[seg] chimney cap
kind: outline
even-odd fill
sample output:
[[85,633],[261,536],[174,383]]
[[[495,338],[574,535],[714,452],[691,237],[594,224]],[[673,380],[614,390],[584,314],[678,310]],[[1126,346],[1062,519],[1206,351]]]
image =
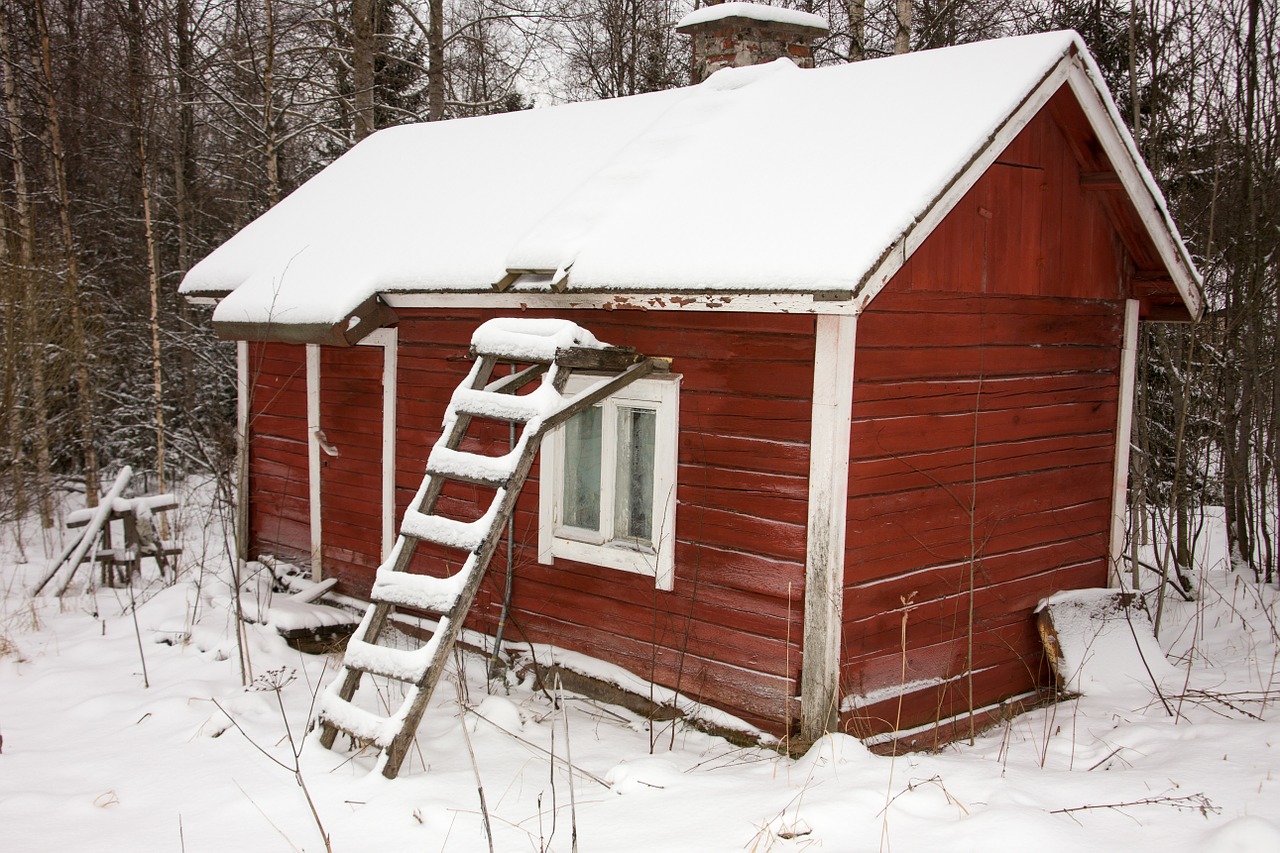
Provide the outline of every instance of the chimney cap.
[[676,25],[677,32],[688,34],[700,29],[702,25],[719,23],[737,19],[744,23],[779,24],[825,34],[830,30],[827,22],[818,15],[795,10],[748,2],[729,2],[704,6],[684,16]]

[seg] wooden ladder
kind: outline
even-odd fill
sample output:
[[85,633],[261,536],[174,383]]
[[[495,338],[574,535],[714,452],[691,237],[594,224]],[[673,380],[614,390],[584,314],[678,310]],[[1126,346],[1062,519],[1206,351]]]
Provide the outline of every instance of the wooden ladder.
[[[444,416],[442,434],[430,454],[422,484],[404,517],[398,540],[386,562],[378,569],[367,612],[347,646],[341,670],[319,698],[320,743],[331,749],[340,730],[358,742],[381,749],[380,768],[385,777],[395,779],[452,649],[545,434],[565,421],[655,370],[667,370],[666,361],[641,357],[633,348],[604,346],[569,321],[505,319],[490,321],[478,329],[472,343],[473,369],[454,393]],[[397,606],[439,614],[439,624],[431,638],[417,649],[399,649],[377,644]],[[492,502],[480,518],[469,523],[436,515],[436,504],[447,481],[478,484],[496,489]],[[410,684],[400,708],[386,717],[359,708],[351,702],[365,672]],[[509,453],[493,458],[460,450],[473,418],[516,424],[518,437]],[[442,579],[407,571],[420,540],[468,554],[459,572]],[[578,369],[600,375],[599,380],[571,398],[561,395],[572,372]],[[518,372],[492,379],[498,364],[524,365]],[[516,394],[536,379],[541,384],[529,393]]]

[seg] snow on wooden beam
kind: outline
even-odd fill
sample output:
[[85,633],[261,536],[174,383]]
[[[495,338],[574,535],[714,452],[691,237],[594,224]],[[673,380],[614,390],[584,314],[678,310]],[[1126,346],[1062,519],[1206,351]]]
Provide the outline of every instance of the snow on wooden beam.
[[332,324],[318,323],[265,323],[213,320],[215,332],[224,340],[263,341],[341,346],[354,346],[377,329],[399,322],[393,309],[375,295],[367,299],[340,321]]

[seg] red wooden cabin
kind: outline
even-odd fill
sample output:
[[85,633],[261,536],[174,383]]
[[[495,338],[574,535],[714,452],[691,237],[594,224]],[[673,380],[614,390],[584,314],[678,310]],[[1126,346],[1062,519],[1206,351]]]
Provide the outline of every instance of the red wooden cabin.
[[[487,318],[510,315],[569,318],[606,341],[671,359],[671,374],[602,409],[593,435],[604,461],[583,488],[578,465],[558,462],[582,435],[554,440],[521,497],[515,521],[509,641],[529,640],[599,659],[776,734],[840,729],[871,738],[897,732],[925,744],[1048,683],[1031,611],[1056,590],[1105,585],[1121,544],[1136,333],[1140,320],[1185,321],[1201,312],[1197,273],[1078,36],[1054,33],[807,71],[781,64],[719,72],[698,87],[625,99],[383,131],[354,149],[191,271],[183,292],[220,301],[213,323],[240,344],[252,551],[300,561],[353,597],[366,595],[414,491],[452,390],[466,373],[469,336]],[[494,634],[505,594],[501,554],[467,625]],[[640,410],[647,438],[622,438]],[[464,489],[450,496],[459,514],[475,501]],[[649,532],[633,529],[635,500]],[[576,508],[586,487],[589,520]]]

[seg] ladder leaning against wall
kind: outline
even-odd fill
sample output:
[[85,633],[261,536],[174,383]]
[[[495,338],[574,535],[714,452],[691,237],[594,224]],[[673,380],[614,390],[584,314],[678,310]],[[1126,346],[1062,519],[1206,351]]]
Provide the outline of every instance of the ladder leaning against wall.
[[[400,535],[387,561],[378,569],[367,613],[349,642],[341,668],[319,700],[321,743],[331,749],[339,731],[380,750],[379,768],[386,778],[396,777],[500,539],[545,434],[643,376],[668,369],[665,360],[644,358],[632,348],[601,345],[589,332],[566,320],[494,319],[479,327],[471,340],[472,370],[454,392],[444,417],[442,434],[430,453],[423,481],[403,520]],[[437,631],[417,649],[401,649],[378,644],[394,611],[401,607],[440,615]],[[496,490],[489,507],[477,520],[466,522],[436,514],[436,504],[448,481],[483,485]],[[387,716],[359,708],[351,701],[365,673],[410,684],[400,707]],[[504,456],[485,456],[460,449],[474,419],[513,423],[518,439]],[[408,572],[418,542],[427,542],[467,554],[459,572],[444,578]],[[598,376],[598,380],[571,397],[562,393],[572,372],[581,370]],[[517,372],[494,379],[495,368],[502,364],[523,366]]]

